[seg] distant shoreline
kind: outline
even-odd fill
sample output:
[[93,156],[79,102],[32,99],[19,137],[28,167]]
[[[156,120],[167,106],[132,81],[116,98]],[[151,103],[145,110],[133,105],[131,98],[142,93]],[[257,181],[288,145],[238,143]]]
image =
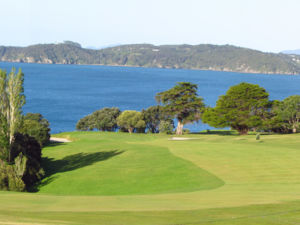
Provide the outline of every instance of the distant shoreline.
[[27,62],[9,61],[0,61],[0,63],[10,63],[29,64],[49,65],[67,65],[86,66],[100,66],[119,67],[138,68],[160,69],[166,69],[183,70],[202,71],[207,71],[222,72],[237,73],[248,74],[267,75],[280,75],[299,76],[300,74],[300,73],[274,73],[270,72],[268,73],[264,72],[252,71],[253,72],[247,71],[240,71],[228,70],[208,69],[188,68],[181,68],[155,67],[137,66],[127,65],[103,64],[75,64],[55,63],[51,63],[31,62]]
[[191,45],[163,45],[157,46],[149,44],[139,44],[123,45],[97,50],[82,48],[80,44],[71,42],[57,44],[39,44],[26,47],[12,47],[0,46],[0,61],[4,62],[19,63],[56,64],[77,65],[114,66],[126,67],[172,69],[178,69],[245,73],[252,74],[269,74],[300,75],[300,55],[292,55],[279,53],[268,53],[246,48],[239,47],[231,45],[213,45],[209,44]]

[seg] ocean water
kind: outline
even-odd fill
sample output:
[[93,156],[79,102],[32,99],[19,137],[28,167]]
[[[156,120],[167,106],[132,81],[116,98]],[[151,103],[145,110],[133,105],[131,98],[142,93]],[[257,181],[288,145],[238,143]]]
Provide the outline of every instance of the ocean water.
[[[178,82],[184,81],[194,83],[198,85],[198,94],[203,97],[206,105],[214,106],[219,96],[226,93],[229,87],[237,84],[241,82],[247,82],[260,85],[266,89],[270,94],[270,99],[277,99],[281,100],[291,95],[300,94],[300,76],[290,75],[243,74],[239,73],[174,69],[141,68],[81,65],[60,65],[13,63],[8,63],[0,62],[0,68],[10,71],[12,67],[21,68],[25,75],[25,79],[24,83],[26,99],[26,104],[23,108],[24,113],[31,112],[40,113],[51,123],[51,133],[56,133],[75,130],[75,126],[78,120],[96,110],[106,107],[118,107],[122,110],[140,110],[156,104],[155,99],[155,94],[173,87]],[[192,131],[199,131],[212,128],[205,124],[199,123],[191,124],[184,126]]]

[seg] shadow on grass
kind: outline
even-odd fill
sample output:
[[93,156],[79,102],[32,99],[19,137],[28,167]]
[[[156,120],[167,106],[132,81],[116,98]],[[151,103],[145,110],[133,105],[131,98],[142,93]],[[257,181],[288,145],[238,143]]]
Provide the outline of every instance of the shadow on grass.
[[57,142],[51,141],[47,143],[44,147],[53,147],[65,145],[67,143],[61,142]]
[[85,153],[79,153],[67,156],[62,159],[57,160],[53,158],[47,158],[49,157],[42,158],[42,166],[45,171],[45,175],[43,180],[36,186],[31,188],[30,192],[36,192],[40,189],[39,188],[48,184],[55,180],[58,176],[55,176],[55,174],[65,172],[71,171],[85,167],[101,161],[103,161],[118,155],[122,154],[124,151],[115,150],[103,152]]
[[239,135],[237,131],[229,130],[206,130],[208,131],[196,132],[192,132],[191,134],[207,135],[219,135],[223,136],[228,135]]

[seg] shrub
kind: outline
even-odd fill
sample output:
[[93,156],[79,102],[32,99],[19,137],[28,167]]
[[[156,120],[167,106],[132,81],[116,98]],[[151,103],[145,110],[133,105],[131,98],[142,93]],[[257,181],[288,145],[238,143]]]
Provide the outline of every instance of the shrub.
[[26,134],[16,133],[13,144],[11,146],[11,156],[13,161],[9,164],[4,161],[0,161],[0,189],[3,190],[19,191],[23,191],[29,188],[42,178],[44,172],[41,166],[41,148],[39,143],[32,137]]
[[172,120],[169,120],[165,121],[161,121],[159,125],[159,131],[160,133],[171,134],[173,133],[174,126],[174,122]]

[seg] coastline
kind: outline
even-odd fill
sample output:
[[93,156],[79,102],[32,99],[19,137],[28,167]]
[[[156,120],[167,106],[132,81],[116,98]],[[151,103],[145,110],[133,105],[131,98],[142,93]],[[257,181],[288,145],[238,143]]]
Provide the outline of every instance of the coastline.
[[160,66],[154,67],[148,66],[128,65],[108,64],[87,64],[73,63],[75,64],[67,63],[57,63],[37,62],[31,62],[11,61],[0,61],[2,63],[15,63],[34,64],[55,65],[68,65],[89,66],[102,66],[119,67],[138,68],[142,68],[163,69],[171,69],[178,70],[182,69],[183,70],[204,71],[228,72],[235,73],[251,74],[266,75],[283,75],[296,76],[300,75],[300,73],[296,73],[278,72],[267,72],[251,70],[247,71],[232,70],[227,68],[223,69],[219,69],[195,68],[174,67],[158,67]]

